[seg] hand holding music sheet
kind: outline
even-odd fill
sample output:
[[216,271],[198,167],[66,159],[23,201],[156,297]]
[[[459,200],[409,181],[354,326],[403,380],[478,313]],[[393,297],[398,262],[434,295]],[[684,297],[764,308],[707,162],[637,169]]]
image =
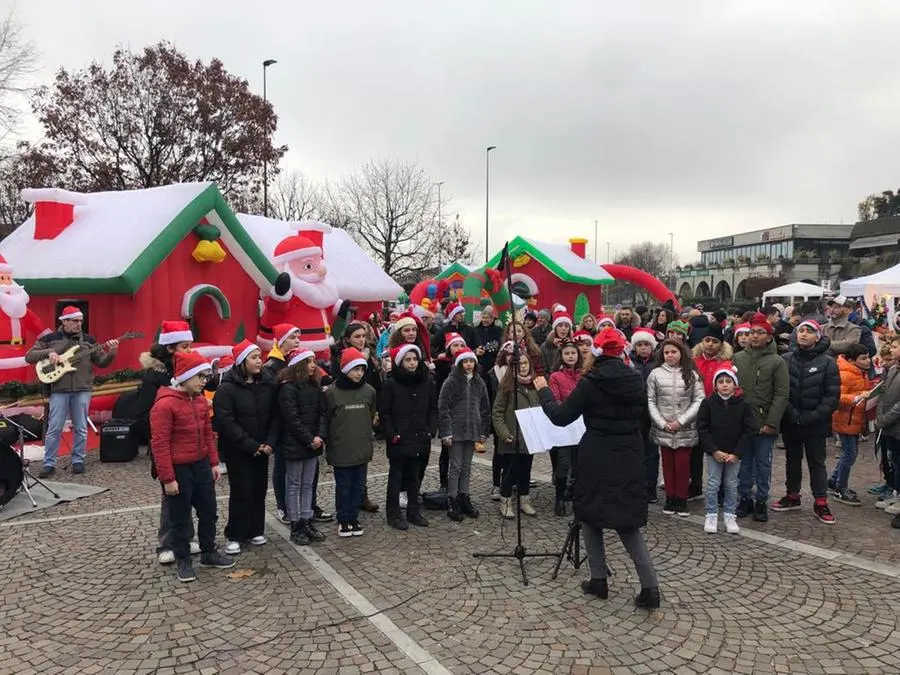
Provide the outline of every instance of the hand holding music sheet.
[[516,410],[516,415],[519,425],[522,438],[525,442],[529,454],[536,454],[549,451],[552,447],[560,447],[578,445],[586,429],[582,418],[580,417],[570,425],[563,427],[559,427],[553,424],[539,407]]

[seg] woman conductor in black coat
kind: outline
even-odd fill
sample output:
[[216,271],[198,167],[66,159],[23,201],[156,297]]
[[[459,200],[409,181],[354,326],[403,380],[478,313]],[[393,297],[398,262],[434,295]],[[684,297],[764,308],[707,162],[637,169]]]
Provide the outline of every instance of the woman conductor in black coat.
[[603,529],[615,529],[633,561],[643,588],[634,601],[639,608],[658,608],[660,600],[656,572],[639,527],[646,526],[647,514],[643,442],[640,433],[640,422],[647,403],[642,376],[622,361],[626,340],[616,329],[606,328],[595,337],[592,350],[595,359],[572,393],[564,402],[556,402],[544,378],[536,378],[535,385],[539,390],[543,410],[556,426],[566,426],[582,415],[587,429],[578,447],[573,494],[574,512],[581,525],[592,578],[582,582],[582,591],[604,599],[608,597],[607,569],[603,537]]

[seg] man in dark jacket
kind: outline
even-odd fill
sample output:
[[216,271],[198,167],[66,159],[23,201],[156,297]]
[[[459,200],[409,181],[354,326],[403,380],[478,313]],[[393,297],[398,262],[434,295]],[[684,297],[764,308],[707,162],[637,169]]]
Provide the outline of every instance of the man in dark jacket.
[[495,363],[502,339],[502,329],[497,323],[495,309],[491,306],[486,306],[482,311],[480,324],[475,327],[475,333],[482,352],[478,357],[479,369],[482,377],[486,380],[488,373]]
[[103,368],[109,366],[117,354],[118,340],[110,340],[99,348],[94,337],[82,333],[83,313],[76,306],[66,306],[59,318],[61,329],[39,339],[25,355],[26,363],[35,364],[47,358],[53,366],[60,363],[60,355],[73,347],[78,347],[81,352],[92,350],[89,357],[77,359],[73,364],[76,370],[64,375],[50,386],[49,409],[43,465],[38,477],[45,478],[52,476],[55,472],[59,442],[67,418],[71,419],[74,432],[74,441],[71,453],[72,472],[76,474],[85,472],[88,417],[93,381],[93,367]]
[[542,345],[545,341],[551,329],[551,322],[552,316],[550,311],[546,309],[541,309],[537,314],[536,324],[531,329],[532,337],[537,345]]
[[460,304],[453,302],[446,307],[446,321],[444,327],[432,336],[431,341],[432,356],[436,357],[443,352],[445,345],[445,336],[449,333],[459,333],[465,340],[468,347],[474,351],[479,359],[483,352],[475,328],[465,322],[465,310]]
[[787,353],[790,349],[790,338],[793,331],[792,327],[782,317],[778,306],[774,305],[769,305],[762,310],[773,329],[777,350],[779,354]]
[[[745,400],[752,410],[754,426],[758,431],[752,438],[747,454],[742,460],[739,475],[738,491],[740,498],[736,514],[740,518],[752,513],[755,521],[764,522],[768,520],[768,500],[771,481],[772,453],[774,444],[788,400],[789,382],[787,365],[777,354],[776,346],[773,340],[773,328],[762,313],[757,313],[751,318],[750,341],[748,348],[734,355],[733,363],[740,379]],[[751,497],[751,492],[756,483],[756,502]]]
[[823,335],[821,326],[816,321],[808,320],[800,323],[797,329],[797,349],[784,357],[788,367],[790,380],[789,403],[785,411],[782,430],[786,451],[786,482],[787,494],[771,507],[775,511],[799,510],[802,506],[799,494],[802,480],[802,460],[805,453],[810,474],[810,485],[814,500],[814,514],[823,523],[832,524],[835,520],[827,504],[826,441],[831,432],[831,419],[840,402],[840,374],[834,359],[828,354],[831,340]]

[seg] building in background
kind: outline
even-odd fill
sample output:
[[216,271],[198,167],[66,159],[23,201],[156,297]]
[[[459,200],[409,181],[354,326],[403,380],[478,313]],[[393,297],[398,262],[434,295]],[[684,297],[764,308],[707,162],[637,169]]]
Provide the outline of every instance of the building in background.
[[870,257],[896,253],[900,244],[900,216],[890,216],[871,220],[858,222],[852,227],[850,246],[850,255],[857,257]]
[[771,286],[799,281],[828,286],[836,281],[843,259],[848,255],[853,225],[833,224],[792,224],[698,241],[698,250],[701,256],[700,262],[676,268],[677,282],[676,292],[681,298],[714,297],[723,302],[755,298],[761,291],[754,288],[754,280],[772,279]]

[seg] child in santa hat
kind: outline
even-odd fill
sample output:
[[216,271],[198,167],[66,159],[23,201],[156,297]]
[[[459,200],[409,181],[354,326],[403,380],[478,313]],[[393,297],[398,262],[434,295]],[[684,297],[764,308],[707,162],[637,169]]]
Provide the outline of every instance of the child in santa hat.
[[485,441],[489,432],[491,413],[487,388],[477,371],[477,357],[473,351],[464,349],[455,356],[454,367],[439,394],[439,434],[443,445],[449,448],[449,464],[447,494],[448,498],[448,517],[455,521],[461,521],[465,515],[474,518],[479,514],[469,496],[471,468],[475,443]]
[[[565,401],[574,390],[581,377],[584,366],[583,358],[576,343],[572,341],[567,341],[561,346],[558,364],[554,371],[550,374],[549,385],[556,401]],[[554,478],[556,498],[554,512],[556,516],[567,516],[567,503],[571,501],[570,488],[572,460],[573,455],[576,450],[575,446],[561,446],[550,449],[550,454]]]
[[571,339],[573,328],[573,322],[571,317],[564,308],[555,311],[551,325],[551,330],[541,347],[543,355],[543,368],[542,372],[552,372],[559,354],[559,350],[563,343]]
[[[646,383],[651,371],[656,367],[655,352],[657,345],[656,335],[654,331],[648,328],[636,328],[632,334],[631,341],[632,349],[631,364],[634,369],[641,374],[646,387]],[[660,473],[660,461],[659,446],[650,439],[651,422],[648,411],[645,407],[641,420],[641,434],[645,451],[646,483],[647,498],[649,503],[658,503],[657,484]]]
[[341,369],[333,385],[325,393],[328,442],[326,449],[326,458],[334,470],[335,484],[335,505],[338,523],[338,533],[340,537],[361,536],[364,532],[359,520],[359,513],[364,491],[368,464],[373,458],[373,424],[377,415],[376,397],[375,390],[365,382],[367,359],[358,349],[351,347],[344,350],[341,355]]
[[197,352],[177,353],[174,359],[174,375],[169,386],[160,389],[150,415],[152,453],[159,478],[165,492],[171,526],[170,539],[176,562],[178,580],[184,582],[195,581],[196,575],[190,556],[191,511],[196,509],[201,553],[200,565],[204,567],[228,568],[234,566],[234,560],[217,552],[215,543],[216,533],[217,507],[214,484],[221,475],[218,456],[210,418],[208,401],[201,395],[212,370],[210,364]]

